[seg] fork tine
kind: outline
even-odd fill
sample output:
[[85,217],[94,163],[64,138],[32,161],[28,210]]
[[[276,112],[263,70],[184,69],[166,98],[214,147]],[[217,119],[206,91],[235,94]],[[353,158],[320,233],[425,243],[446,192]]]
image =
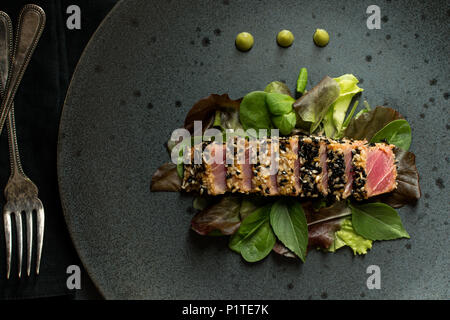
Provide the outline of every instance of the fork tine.
[[42,249],[44,233],[44,226],[45,218],[44,209],[41,201],[39,200],[38,199],[39,204],[37,210],[36,209],[37,223],[37,244],[36,251],[37,255],[36,264],[36,274],[39,274],[40,265]]
[[10,276],[11,263],[12,247],[12,240],[11,223],[11,219],[10,212],[4,212],[4,226],[5,232],[6,252],[6,269],[7,267],[6,276],[8,280]]
[[23,237],[22,218],[20,210],[19,212],[15,212],[15,219],[17,235],[16,236],[18,252],[17,256],[18,258],[18,275],[19,279],[21,276],[22,266],[23,246]]
[[33,226],[32,213],[32,211],[27,211],[26,213],[26,217],[27,237],[27,276],[30,276],[31,267],[32,249]]

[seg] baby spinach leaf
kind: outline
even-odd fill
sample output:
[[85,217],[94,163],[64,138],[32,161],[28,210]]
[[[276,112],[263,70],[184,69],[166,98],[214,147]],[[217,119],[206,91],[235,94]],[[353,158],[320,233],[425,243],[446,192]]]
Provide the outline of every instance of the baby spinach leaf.
[[270,253],[276,241],[275,236],[270,226],[269,217],[271,205],[267,205],[256,210],[242,221],[241,225],[237,232],[231,237],[229,247],[234,251],[240,253],[244,260],[251,262],[255,262],[263,259]]
[[402,149],[406,151],[409,149],[411,142],[412,137],[411,136],[411,128],[408,122],[403,119],[398,119],[400,120],[395,120],[389,123],[374,135],[370,141],[374,143],[379,142],[386,141],[391,144],[393,144]]
[[318,127],[322,121],[332,103],[339,97],[340,88],[338,83],[330,77],[325,77],[314,87],[300,98],[294,102],[293,106],[294,110],[297,115],[297,126],[301,127],[305,122],[309,123],[310,133],[313,133]]
[[285,83],[279,81],[276,81],[269,83],[264,90],[265,92],[270,93],[278,93],[287,95],[292,96],[292,95],[288,87]]
[[292,105],[295,100],[295,99],[290,96],[285,94],[275,93],[267,93],[266,98],[266,102],[269,109],[269,112],[273,115],[281,115],[286,114],[292,111]]
[[287,248],[293,252],[304,262],[306,258],[306,252],[308,241],[308,229],[306,219],[302,207],[299,202],[283,199],[281,199],[274,203],[270,212],[270,222],[274,232],[278,238]]
[[268,202],[267,198],[263,197],[246,195],[242,200],[240,211],[240,216],[241,220],[243,220],[249,215],[257,209],[267,204]]
[[260,91],[255,91],[246,95],[243,99],[240,106],[240,120],[245,130],[251,129],[255,129],[257,131],[260,129],[269,129],[273,128],[271,120],[271,116],[267,107],[266,102],[266,92]]
[[277,127],[282,135],[288,135],[291,133],[295,126],[296,122],[296,116],[294,112],[289,112],[291,113],[280,115],[281,116],[276,116],[272,118],[272,122],[274,123],[275,127]]
[[395,209],[383,203],[367,203],[369,204],[357,205],[350,205],[352,212],[352,223],[354,228],[357,233],[367,239],[374,240],[390,240],[400,238],[410,238],[409,234],[407,233],[402,224],[400,217]]

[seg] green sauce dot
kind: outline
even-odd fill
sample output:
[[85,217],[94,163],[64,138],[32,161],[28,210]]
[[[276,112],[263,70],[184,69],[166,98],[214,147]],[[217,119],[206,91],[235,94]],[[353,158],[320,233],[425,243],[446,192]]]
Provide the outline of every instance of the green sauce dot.
[[322,47],[326,46],[329,42],[329,35],[327,31],[323,29],[316,29],[315,33],[314,34],[313,39],[316,45]]
[[247,51],[251,49],[254,43],[254,39],[252,35],[250,33],[246,32],[242,32],[237,35],[235,42],[236,47],[241,51]]
[[292,32],[288,30],[282,30],[278,33],[277,38],[277,42],[280,46],[284,47],[288,47],[292,45],[294,41],[294,36]]

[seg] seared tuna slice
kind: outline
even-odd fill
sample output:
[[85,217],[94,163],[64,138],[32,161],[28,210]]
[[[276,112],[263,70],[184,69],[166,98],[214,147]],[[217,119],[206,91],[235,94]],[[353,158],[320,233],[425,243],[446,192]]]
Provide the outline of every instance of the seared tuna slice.
[[356,146],[352,151],[352,156],[353,154],[352,160],[353,174],[352,193],[353,197],[357,200],[362,200],[367,198],[367,194],[365,186],[366,184],[366,165],[367,149],[366,145]]
[[366,168],[366,187],[367,197],[370,197],[389,192],[395,189],[397,185],[396,181],[397,173],[395,162],[395,157],[393,151],[394,145],[389,145],[381,143],[378,143],[373,146],[370,146],[367,151]]
[[287,138],[279,138],[279,156],[280,154],[279,167],[277,178],[278,190],[280,195],[299,195],[301,188],[299,181],[299,173],[298,150],[298,137],[295,136]]
[[250,154],[249,145],[248,141],[243,138],[237,137],[231,141],[227,147],[227,152],[229,152],[231,156],[233,164],[227,163],[226,165],[227,171],[226,175],[226,179],[227,189],[232,192],[249,193],[252,189],[252,167],[250,161]]
[[395,157],[393,151],[394,146],[381,143],[365,145],[355,148],[353,159],[353,168],[354,174],[353,189],[352,193],[357,200],[366,199],[373,196],[389,192],[395,189],[397,185],[396,181],[397,173],[395,162]]
[[334,141],[327,145],[327,163],[328,179],[329,197],[339,201],[343,196],[344,190],[348,180],[345,158],[346,154],[350,154],[350,160],[349,167],[351,167],[351,148],[349,144],[345,143],[339,143]]
[[191,159],[184,166],[184,171],[182,185],[182,189],[188,192],[198,192],[201,194],[207,192],[207,187],[203,182],[205,175],[205,164],[202,160],[200,164],[195,164],[194,157],[195,154],[200,160],[203,149],[207,144],[202,144],[202,146],[192,147],[190,149],[190,154],[185,155],[185,159]]
[[226,144],[211,143],[204,149],[203,156],[203,160],[205,168],[205,175],[203,178],[203,182],[207,187],[208,193],[211,195],[217,195],[225,193],[227,188],[226,181],[226,169],[225,165],[226,157]]
[[272,148],[272,139],[262,139],[258,141],[258,146],[257,163],[253,165],[253,171],[252,184],[254,188],[253,191],[261,194],[265,196],[272,196],[278,194],[277,178],[278,166],[278,156],[277,144],[276,142]]
[[330,141],[324,138],[320,138],[319,147],[319,158],[320,160],[321,172],[316,179],[317,187],[317,188],[323,196],[327,196],[329,192],[328,181],[328,171],[327,150],[327,146],[330,142]]
[[299,147],[298,151],[299,159],[299,179],[301,186],[301,191],[300,196],[305,197],[318,197],[320,194],[317,188],[317,185],[320,180],[322,169],[319,156],[320,138],[314,137],[303,137],[299,139]]

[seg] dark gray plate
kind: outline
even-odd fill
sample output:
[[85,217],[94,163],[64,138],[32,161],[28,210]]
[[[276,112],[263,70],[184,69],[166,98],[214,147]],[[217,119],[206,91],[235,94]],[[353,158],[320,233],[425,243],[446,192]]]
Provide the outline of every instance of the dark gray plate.
[[[208,1],[136,1],[122,1],[105,20],[89,44],[78,66],[70,87],[62,116],[59,140],[58,170],[61,196],[68,226],[81,259],[97,286],[106,298],[267,299],[401,298],[449,298],[448,283],[449,250],[448,235],[448,122],[449,42],[448,35],[449,7],[437,2],[407,1],[378,2],[381,9],[381,30],[368,30],[366,9],[371,1]],[[365,90],[362,97],[374,105],[384,104],[395,108],[405,115],[413,128],[412,151],[416,153],[424,198],[414,207],[404,207],[400,211],[405,227],[411,235],[411,240],[377,242],[366,257],[355,257],[347,247],[332,255],[311,251],[305,264],[272,254],[261,263],[249,264],[227,248],[227,239],[201,237],[190,231],[192,198],[173,193],[150,193],[149,186],[151,176],[158,166],[169,159],[163,144],[174,129],[181,126],[186,113],[195,101],[212,93],[228,93],[235,99],[252,90],[260,90],[272,80],[285,80],[293,89],[299,68],[308,67],[311,84],[317,83],[324,75],[337,76],[350,72],[359,77]],[[234,48],[234,37],[243,30],[254,34],[255,46],[249,53],[242,53]],[[375,264],[381,268],[381,290],[368,290],[366,268]],[[275,40],[277,31],[289,28],[296,36],[294,45],[287,49],[277,47]],[[312,41],[312,33],[319,27],[329,30],[332,39],[326,48],[317,48]]]

